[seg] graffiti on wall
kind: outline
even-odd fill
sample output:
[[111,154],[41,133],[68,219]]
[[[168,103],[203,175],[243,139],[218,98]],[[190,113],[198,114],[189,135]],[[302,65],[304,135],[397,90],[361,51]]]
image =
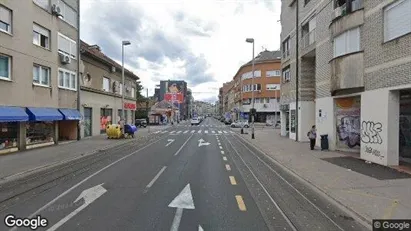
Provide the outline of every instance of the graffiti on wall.
[[360,109],[360,97],[355,97],[353,98],[341,98],[335,100],[336,108],[336,119],[337,143],[337,147],[342,148],[359,149],[361,142]]
[[362,122],[361,135],[361,139],[363,143],[368,144],[382,144],[383,142],[382,138],[381,138],[380,134],[382,131],[382,125],[380,122],[368,121],[364,121]]

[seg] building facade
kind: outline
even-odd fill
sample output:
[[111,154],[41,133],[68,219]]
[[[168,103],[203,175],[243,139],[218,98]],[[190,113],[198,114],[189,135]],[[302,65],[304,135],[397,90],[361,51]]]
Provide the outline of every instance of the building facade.
[[[355,152],[363,159],[384,165],[397,165],[402,161],[407,161],[411,156],[411,103],[411,49],[411,0],[378,1],[370,0],[338,0],[329,2],[324,0],[291,0],[283,1],[281,18],[282,26],[281,38],[282,42],[282,109],[281,114],[282,134],[301,141],[307,140],[306,134],[312,125],[316,125],[319,135],[328,135],[330,150],[337,150]],[[296,92],[298,92],[298,109],[296,105]],[[285,124],[290,125],[287,131]]]
[[29,1],[0,1],[0,122],[0,152],[6,152],[25,149],[54,144],[64,140],[71,140],[79,138],[78,129],[81,116],[78,110],[78,66],[79,62],[78,45],[79,35],[78,31],[79,25],[78,14],[79,0],[61,1],[27,0]]
[[[82,73],[81,74],[81,111],[84,116],[84,120],[81,127],[81,133],[82,137],[92,136],[104,134],[107,124],[118,124],[122,116],[122,108],[124,107],[124,116],[126,125],[134,123],[136,106],[136,93],[138,76],[125,68],[125,75],[124,88],[122,85],[122,66],[117,63],[108,57],[103,53],[98,45],[90,45],[82,41],[81,46]],[[122,103],[122,96],[124,90],[124,105]]]
[[280,92],[281,70],[281,52],[277,51],[270,51],[264,50],[255,57],[254,72],[254,81],[252,81],[252,61],[249,62],[240,67],[233,79],[234,85],[233,89],[234,93],[235,108],[233,110],[236,120],[239,116],[241,110],[248,119],[248,115],[252,106],[252,92],[254,92],[254,106],[257,114],[255,118],[255,122],[265,122],[279,120],[279,106]]

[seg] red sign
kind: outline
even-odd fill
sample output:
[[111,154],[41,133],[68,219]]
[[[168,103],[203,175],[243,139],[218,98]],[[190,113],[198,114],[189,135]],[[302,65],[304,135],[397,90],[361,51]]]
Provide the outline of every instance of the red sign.
[[164,98],[167,101],[174,103],[183,103],[183,94],[181,93],[165,93]]
[[136,104],[132,103],[124,103],[124,108],[127,109],[136,110]]

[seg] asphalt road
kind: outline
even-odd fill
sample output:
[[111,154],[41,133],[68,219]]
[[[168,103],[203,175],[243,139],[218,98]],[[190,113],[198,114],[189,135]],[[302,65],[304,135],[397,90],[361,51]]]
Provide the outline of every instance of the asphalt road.
[[[143,141],[126,145],[112,149],[42,173],[0,186],[0,216],[4,218],[10,215],[20,218],[35,218],[39,216],[47,220],[47,225],[36,230],[203,230],[366,230],[341,210],[313,191],[244,141],[227,126],[212,118],[207,118],[198,126],[192,126],[187,123],[178,124],[162,132],[156,132]],[[0,230],[10,230],[3,222]]]

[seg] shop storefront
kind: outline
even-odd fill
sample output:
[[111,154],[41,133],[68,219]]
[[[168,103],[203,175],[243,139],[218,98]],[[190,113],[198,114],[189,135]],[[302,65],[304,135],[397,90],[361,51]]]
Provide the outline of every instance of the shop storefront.
[[343,151],[349,151],[360,152],[361,136],[361,97],[351,97],[349,98],[339,98],[335,99],[336,130],[337,135],[336,144],[336,149]]
[[12,152],[18,150],[20,141],[19,136],[20,128],[19,130],[20,123],[26,122],[29,118],[24,108],[18,107],[14,107],[0,106],[0,153]]
[[25,109],[29,116],[29,120],[26,124],[26,143],[27,149],[49,145],[56,144],[58,143],[58,121],[63,120],[63,116],[58,109],[54,108],[40,108],[30,107]]
[[77,139],[77,130],[78,124],[82,117],[79,111],[75,109],[59,109],[59,111],[63,116],[63,120],[59,121],[58,125],[59,129],[59,141],[69,140],[73,140]]
[[100,133],[102,134],[106,133],[106,126],[111,124],[113,123],[112,118],[112,109],[108,108],[101,108],[100,111]]

